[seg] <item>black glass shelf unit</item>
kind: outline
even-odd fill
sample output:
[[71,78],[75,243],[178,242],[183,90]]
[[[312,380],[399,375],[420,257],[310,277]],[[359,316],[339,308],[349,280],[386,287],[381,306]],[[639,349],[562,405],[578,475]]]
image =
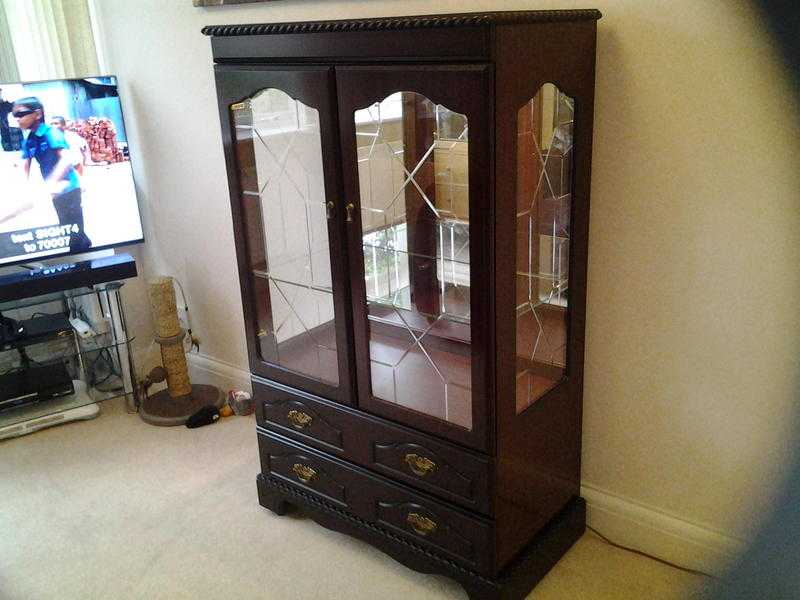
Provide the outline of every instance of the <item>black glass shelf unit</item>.
[[[52,292],[29,298],[20,298],[0,303],[0,314],[24,330],[17,335],[12,330],[0,344],[0,440],[25,433],[32,423],[57,423],[67,411],[125,396],[128,408],[132,410],[136,407],[136,378],[131,346],[134,340],[128,333],[121,293],[124,283],[112,282],[92,286]],[[52,385],[42,385],[42,379],[52,378]]]

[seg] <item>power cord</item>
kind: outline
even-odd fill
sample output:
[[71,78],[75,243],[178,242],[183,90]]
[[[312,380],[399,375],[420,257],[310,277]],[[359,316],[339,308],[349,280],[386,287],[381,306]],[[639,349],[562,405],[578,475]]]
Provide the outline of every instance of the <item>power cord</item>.
[[676,569],[689,573],[706,577],[713,579],[718,579],[718,577],[705,572],[685,567],[657,557],[631,547],[625,546],[612,541],[593,527],[586,525],[587,529],[591,531],[599,537],[606,543],[614,547],[642,556]]
[[[114,359],[110,352],[109,348],[101,348],[96,356],[87,369],[90,374],[92,387],[96,387],[100,389],[99,386],[107,382],[112,376],[121,377],[115,366]],[[108,372],[104,377],[100,378],[97,367],[100,362],[105,364]],[[112,390],[100,390],[102,391],[114,391]]]
[[29,368],[31,363],[38,366],[43,366],[44,363],[35,360],[29,357],[24,347],[18,347],[17,350],[20,357],[20,368],[24,370]]
[[[186,335],[184,339],[184,350],[187,352],[191,352],[196,349],[199,352],[199,342],[193,335],[192,331],[190,311],[185,293],[181,283],[177,278],[173,277],[173,280],[180,292],[187,326]],[[187,339],[190,347],[186,348],[186,341]]]

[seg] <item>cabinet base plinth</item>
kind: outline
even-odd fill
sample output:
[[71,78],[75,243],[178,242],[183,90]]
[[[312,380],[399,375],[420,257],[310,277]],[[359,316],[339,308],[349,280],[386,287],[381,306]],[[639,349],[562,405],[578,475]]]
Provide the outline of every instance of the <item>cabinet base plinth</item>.
[[274,478],[260,474],[256,477],[260,505],[279,515],[285,514],[289,506],[296,506],[322,526],[361,539],[381,550],[405,566],[422,573],[443,575],[455,580],[465,589],[472,600],[523,600],[533,588],[585,532],[586,506],[582,498],[576,497],[549,523],[497,577],[485,577],[401,538],[384,529]]

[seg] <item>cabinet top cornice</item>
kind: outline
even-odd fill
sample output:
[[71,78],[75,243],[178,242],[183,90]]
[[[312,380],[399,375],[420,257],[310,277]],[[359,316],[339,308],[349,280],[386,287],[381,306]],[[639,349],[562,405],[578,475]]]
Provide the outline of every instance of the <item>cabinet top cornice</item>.
[[363,31],[382,31],[466,27],[545,22],[599,20],[602,14],[596,9],[571,10],[513,11],[435,15],[405,16],[378,18],[280,23],[226,25],[208,25],[201,30],[204,35],[219,37],[257,35],[342,32]]

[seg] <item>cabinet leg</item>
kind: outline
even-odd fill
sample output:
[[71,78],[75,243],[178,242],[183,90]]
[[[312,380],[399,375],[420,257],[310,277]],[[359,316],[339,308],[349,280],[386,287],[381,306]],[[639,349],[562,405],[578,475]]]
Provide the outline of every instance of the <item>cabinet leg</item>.
[[274,513],[279,516],[285,515],[288,511],[291,505],[278,496],[269,495],[271,496],[263,497],[260,500],[260,504]]
[[266,486],[259,475],[257,478],[257,483],[259,502],[261,505],[279,516],[285,515],[292,505],[284,499],[282,495],[274,490]]
[[461,585],[467,593],[469,600],[505,600],[504,596],[500,590],[492,586],[477,584],[470,584],[460,581]]

